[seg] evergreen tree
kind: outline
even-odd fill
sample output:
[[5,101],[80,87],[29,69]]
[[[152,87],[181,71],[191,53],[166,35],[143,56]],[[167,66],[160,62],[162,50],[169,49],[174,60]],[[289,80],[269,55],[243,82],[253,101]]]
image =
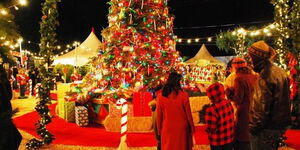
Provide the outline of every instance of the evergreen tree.
[[51,123],[51,117],[48,112],[50,111],[48,106],[51,102],[50,93],[53,82],[52,80],[54,76],[49,66],[53,63],[53,50],[55,50],[57,41],[56,38],[56,29],[59,24],[57,20],[58,15],[57,4],[61,0],[45,0],[42,4],[42,15],[43,13],[42,19],[40,23],[40,30],[41,38],[40,53],[43,57],[42,65],[39,66],[41,81],[41,86],[38,93],[39,95],[39,100],[36,104],[35,109],[40,116],[40,120],[35,124],[37,134],[43,139],[39,140],[34,138],[30,140],[26,145],[26,149],[37,149],[41,147],[45,144],[50,144],[54,140],[54,136],[50,133],[46,127],[47,124]]
[[17,26],[16,25],[14,21],[14,15],[11,14],[8,9],[5,9],[5,7],[1,5],[0,4],[0,9],[1,11],[5,11],[8,13],[6,14],[0,14],[0,56],[3,60],[4,63],[8,63],[13,64],[15,63],[13,58],[9,51],[11,50],[9,46],[11,45],[15,45],[16,42],[17,44],[17,39],[20,37]]
[[135,91],[145,90],[158,85],[167,76],[167,72],[179,62],[179,54],[176,50],[175,46],[176,42],[176,37],[173,32],[173,16],[168,13],[167,0],[111,0],[108,4],[110,4],[108,18],[109,26],[102,31],[103,43],[99,52],[99,57],[92,62],[92,71],[85,77],[85,89],[89,91],[89,95],[94,92],[100,92],[106,100],[114,101],[117,99],[122,97],[127,98]]

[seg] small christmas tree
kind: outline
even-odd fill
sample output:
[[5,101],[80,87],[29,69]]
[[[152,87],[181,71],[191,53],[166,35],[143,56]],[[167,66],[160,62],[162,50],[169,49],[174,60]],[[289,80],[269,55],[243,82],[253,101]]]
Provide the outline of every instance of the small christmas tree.
[[173,32],[173,21],[174,17],[169,14],[167,4],[167,0],[112,0],[109,2],[110,6],[108,16],[109,26],[102,31],[103,43],[99,52],[99,57],[92,62],[92,71],[84,78],[84,88],[88,91],[88,95],[97,92],[101,93],[103,98],[110,101],[115,101],[121,97],[126,98],[130,97],[133,92],[157,86],[167,75],[166,73],[180,61],[179,52],[177,52],[175,47],[176,41],[176,37]]

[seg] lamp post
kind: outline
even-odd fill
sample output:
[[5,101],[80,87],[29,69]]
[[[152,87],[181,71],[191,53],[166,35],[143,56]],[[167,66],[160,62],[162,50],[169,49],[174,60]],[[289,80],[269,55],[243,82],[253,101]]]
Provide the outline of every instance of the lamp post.
[[73,44],[73,45],[75,48],[75,63],[74,64],[76,68],[77,66],[77,49],[80,44],[80,42],[75,41]]
[[19,38],[18,41],[20,49],[20,53],[21,63],[21,67],[23,67],[23,56],[22,45],[23,39],[21,38]]

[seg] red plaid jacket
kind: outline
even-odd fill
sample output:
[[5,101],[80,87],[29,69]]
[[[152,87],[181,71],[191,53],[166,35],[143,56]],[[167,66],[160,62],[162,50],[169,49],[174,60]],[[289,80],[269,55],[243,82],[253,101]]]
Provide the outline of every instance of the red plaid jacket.
[[219,146],[233,142],[234,138],[234,112],[233,108],[231,104],[228,100],[225,99],[224,87],[223,85],[219,83],[215,83],[208,87],[206,91],[207,91],[207,95],[210,99],[212,103],[207,109],[205,118],[206,124],[206,132],[208,133],[208,137],[211,145],[215,146]]

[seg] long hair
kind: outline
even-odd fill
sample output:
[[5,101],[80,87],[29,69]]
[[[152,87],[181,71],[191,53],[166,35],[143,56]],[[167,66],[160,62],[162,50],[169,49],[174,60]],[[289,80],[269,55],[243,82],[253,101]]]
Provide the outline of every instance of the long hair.
[[176,91],[175,92],[177,96],[180,89],[181,91],[180,79],[181,81],[182,76],[179,74],[175,72],[172,72],[169,76],[165,86],[163,88],[162,94],[164,97],[168,97],[169,93],[170,95],[172,91]]

